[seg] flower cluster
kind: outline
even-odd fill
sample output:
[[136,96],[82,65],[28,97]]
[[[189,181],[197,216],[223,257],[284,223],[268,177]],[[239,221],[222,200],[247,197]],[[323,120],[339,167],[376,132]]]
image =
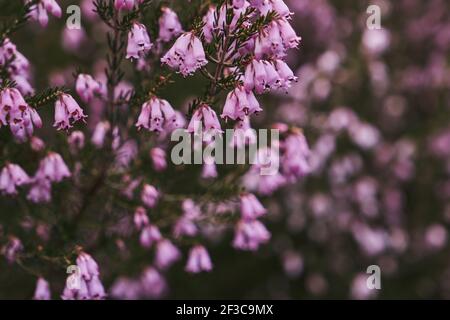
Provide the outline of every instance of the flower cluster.
[[0,91],[0,126],[5,126],[9,125],[11,132],[18,141],[23,142],[33,135],[34,126],[38,127],[38,128],[42,126],[42,121],[36,110],[28,105],[19,90],[15,88],[6,88]]
[[87,253],[81,252],[76,259],[76,268],[72,274],[68,276],[64,290],[61,297],[64,300],[72,300],[103,299],[107,296],[99,277],[99,268],[95,260]]

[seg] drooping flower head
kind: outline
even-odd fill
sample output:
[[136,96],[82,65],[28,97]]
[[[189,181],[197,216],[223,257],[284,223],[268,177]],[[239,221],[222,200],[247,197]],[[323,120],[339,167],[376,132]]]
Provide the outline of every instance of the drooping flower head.
[[169,125],[177,120],[177,118],[174,110],[167,100],[156,98],[158,97],[153,96],[150,100],[144,103],[141,108],[141,112],[137,121],[136,126],[139,129],[144,128],[150,131],[161,132],[163,131],[164,127]]
[[17,194],[16,186],[21,186],[25,184],[29,183],[30,179],[26,173],[19,165],[10,163],[9,162],[2,170],[0,174],[0,191],[5,194]]
[[91,75],[85,74],[79,74],[77,78],[76,85],[76,90],[78,94],[81,98],[83,102],[87,103],[91,101],[93,97],[97,94],[98,95],[102,94],[102,84],[94,79]]
[[146,27],[142,23],[134,22],[131,29],[128,34],[128,41],[126,59],[134,58],[132,59],[138,59],[146,54],[150,50],[153,45],[150,40]]
[[207,64],[207,62],[203,46],[199,38],[192,32],[188,32],[181,35],[176,41],[169,51],[161,58],[161,62],[168,65],[171,68],[179,72],[184,76],[192,75],[196,70]]
[[252,91],[245,90],[244,86],[240,85],[228,94],[225,103],[221,116],[222,118],[236,120],[242,120],[247,116],[256,113],[261,112],[262,110]]
[[62,93],[58,98],[55,103],[55,118],[54,127],[57,127],[58,130],[66,130],[72,127],[73,123],[74,123],[80,120],[84,121],[84,119],[88,117],[84,113],[82,108],[78,104],[72,96],[68,94]]
[[17,141],[24,142],[27,138],[32,136],[34,130],[34,126],[38,127],[42,127],[42,121],[36,110],[28,105],[20,92],[14,88],[6,88],[0,91],[0,127],[3,126],[9,125],[12,133]]
[[200,245],[195,245],[190,251],[188,260],[185,269],[187,272],[194,273],[198,273],[204,271],[211,271],[213,267],[209,254],[205,247]]
[[159,20],[159,39],[164,42],[168,42],[172,40],[173,37],[177,36],[183,32],[182,27],[179,20],[177,15],[174,11],[167,7],[161,8],[162,14]]
[[214,110],[210,106],[203,104],[198,108],[197,108],[192,117],[187,129],[188,133],[197,133],[202,130],[207,131],[212,134],[221,133],[222,131],[220,123],[218,118]]

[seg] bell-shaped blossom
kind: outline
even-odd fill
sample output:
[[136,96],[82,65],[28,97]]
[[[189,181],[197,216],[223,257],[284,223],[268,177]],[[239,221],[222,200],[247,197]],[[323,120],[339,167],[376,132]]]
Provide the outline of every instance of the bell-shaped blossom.
[[142,247],[146,248],[150,248],[153,244],[153,243],[161,240],[162,238],[161,234],[159,230],[156,226],[152,225],[149,224],[143,228],[140,234],[140,238],[139,240]]
[[247,220],[243,219],[238,222],[236,227],[235,236],[233,242],[233,246],[237,249],[254,251],[258,249],[261,244],[265,243],[269,240],[271,236],[269,232],[266,228],[260,221],[256,220]]
[[67,139],[69,146],[70,149],[72,153],[76,153],[78,151],[84,148],[85,140],[84,132],[76,130],[78,131],[73,131]]
[[181,35],[176,41],[169,51],[161,58],[161,62],[168,65],[171,68],[181,73],[183,76],[192,75],[197,69],[202,67],[207,64],[205,53],[200,39],[191,32],[188,32]]
[[178,248],[166,239],[158,241],[156,246],[155,265],[160,269],[166,269],[174,263],[181,258],[181,254]]
[[43,27],[47,26],[48,22],[48,13],[49,13],[58,18],[62,17],[62,12],[61,8],[55,0],[42,0],[36,4],[32,5],[30,9],[30,15],[32,19],[38,21]]
[[160,298],[167,290],[167,284],[164,278],[161,273],[157,271],[154,267],[147,267],[140,278],[140,282],[141,286],[140,291],[145,297],[154,298]]
[[84,121],[87,117],[83,112],[82,108],[78,104],[71,95],[63,93],[58,98],[55,103],[55,118],[54,127],[57,127],[58,130],[71,128],[73,123],[80,120]]
[[37,152],[41,151],[45,148],[45,144],[43,140],[35,136],[33,136],[30,140],[30,146],[32,150]]
[[250,193],[246,194],[244,194],[240,196],[240,200],[241,212],[242,218],[247,219],[255,219],[260,217],[265,214],[266,214],[267,210],[264,207],[259,201],[256,196]]
[[102,83],[95,80],[91,75],[85,74],[79,74],[77,78],[76,85],[76,90],[82,101],[86,103],[90,102],[95,95],[99,95],[103,94]]
[[97,262],[88,254],[84,252],[81,252],[76,259],[77,271],[68,276],[64,290],[61,298],[64,300],[98,300],[106,298],[106,293],[99,277],[99,268]]
[[184,199],[182,205],[183,215],[179,218],[175,224],[173,231],[174,236],[178,238],[182,236],[193,236],[197,234],[198,229],[194,221],[201,215],[200,207],[194,203],[193,199]]
[[78,256],[76,260],[77,266],[79,267],[80,271],[80,275],[87,281],[91,280],[94,277],[99,276],[99,268],[97,263],[92,257],[92,256],[84,252],[83,252],[78,255]]
[[103,147],[105,139],[107,133],[110,129],[110,123],[107,121],[103,121],[98,123],[97,124],[92,135],[91,142],[93,144],[98,148],[99,148]]
[[177,15],[174,11],[167,7],[162,7],[162,14],[159,20],[159,39],[164,42],[169,42],[174,37],[178,36],[183,32],[182,27],[179,20]]
[[30,182],[30,178],[22,168],[19,165],[8,163],[2,170],[0,174],[0,191],[4,194],[17,194],[16,186],[21,186]]
[[9,125],[12,133],[17,141],[24,142],[27,138],[32,136],[34,130],[34,126],[38,127],[42,127],[42,121],[39,115],[35,109],[30,107],[25,100],[19,90],[12,88],[6,88],[0,91],[0,126],[4,126]]
[[299,178],[304,176],[310,172],[310,167],[308,159],[310,154],[310,150],[305,137],[302,132],[298,131],[291,134],[286,138],[282,145],[284,150],[281,159],[281,165],[283,174],[288,180],[293,181]]
[[64,178],[72,176],[67,166],[62,158],[58,153],[50,152],[45,158],[41,160],[38,170],[35,177],[40,177],[45,178],[53,182],[61,182]]
[[286,56],[286,50],[293,48],[297,48],[301,39],[295,32],[295,31],[287,20],[283,18],[271,22],[256,38],[255,43],[254,52],[256,59],[262,59],[266,57],[282,58]]
[[223,118],[227,118],[235,120],[242,119],[246,116],[262,111],[258,101],[257,100],[252,91],[246,91],[244,87],[240,85],[228,94],[225,103],[221,116]]
[[174,110],[167,100],[156,98],[158,97],[153,97],[142,105],[140,114],[137,121],[136,126],[139,129],[144,128],[151,131],[159,132],[163,132],[163,127],[175,122],[177,118]]
[[149,219],[145,208],[140,206],[138,207],[137,207],[134,213],[134,222],[135,226],[138,230],[142,230],[143,228],[149,224]]
[[246,144],[253,144],[257,142],[257,137],[256,130],[252,129],[250,123],[250,117],[246,116],[237,121],[234,127],[233,136],[230,142],[231,147],[243,148]]
[[[257,93],[260,94],[271,89],[275,89],[278,88],[284,84],[283,75],[284,77],[287,70],[282,69],[283,74],[280,74],[273,64],[267,61],[263,60],[258,60],[254,59],[251,63],[248,64],[245,70],[244,81],[244,86],[247,91],[253,90]],[[285,66],[280,64],[281,68]]]
[[153,186],[148,184],[145,184],[141,193],[141,200],[144,204],[146,206],[149,208],[153,208],[155,207],[160,196],[160,194],[158,190]]
[[148,34],[146,27],[142,24],[134,22],[131,29],[128,34],[128,40],[126,58],[129,59],[131,58],[138,59],[149,51],[153,45]]
[[295,76],[293,72],[289,67],[283,60],[278,59],[276,60],[275,61],[275,67],[278,74],[281,80],[279,87],[284,89],[285,90],[286,90],[291,87],[292,82],[296,82],[298,78]]
[[215,27],[214,25],[215,21],[215,12],[216,12],[215,8],[216,7],[211,5],[208,10],[206,14],[203,18],[202,20],[204,24],[203,29],[202,27],[203,34],[207,43],[210,43],[213,39],[213,35]]
[[114,2],[114,6],[116,10],[124,10],[128,11],[132,10],[136,6],[142,3],[144,1],[142,0],[115,0]]
[[213,267],[209,254],[205,247],[200,245],[195,245],[190,251],[187,263],[185,267],[185,271],[192,273],[198,273],[204,271],[211,271]]
[[204,179],[210,179],[217,178],[218,174],[215,162],[213,157],[209,157],[209,156],[204,159],[204,163],[202,169],[201,177]]
[[38,177],[33,177],[31,180],[31,187],[27,195],[27,199],[32,202],[35,203],[46,203],[50,202],[51,198],[51,182],[47,178],[40,176],[36,176]]
[[150,155],[152,162],[154,170],[160,172],[160,171],[164,171],[167,167],[166,152],[164,149],[157,147],[150,149]]
[[215,112],[212,108],[205,104],[204,104],[195,110],[195,111],[188,126],[187,131],[190,133],[197,133],[203,130],[207,131],[213,135],[217,133],[221,133],[222,131],[220,123],[218,118]]
[[41,276],[37,281],[35,290],[33,298],[35,300],[49,300],[51,299],[51,295],[49,283],[43,278]]
[[5,257],[8,263],[12,263],[16,260],[17,256],[23,249],[23,245],[20,239],[14,236],[11,236],[6,244],[6,245],[3,246],[1,251],[0,251]]
[[272,146],[259,148],[255,158],[255,162],[250,169],[245,175],[243,180],[245,187],[249,190],[254,190],[263,195],[269,195],[286,184],[286,178],[281,173],[279,169],[280,167],[280,156],[278,150],[280,148],[273,144]]

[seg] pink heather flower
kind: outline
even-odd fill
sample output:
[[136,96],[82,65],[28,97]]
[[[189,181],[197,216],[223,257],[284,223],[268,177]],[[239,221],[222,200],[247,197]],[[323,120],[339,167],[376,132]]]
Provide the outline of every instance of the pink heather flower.
[[[275,146],[258,148],[256,161],[245,175],[243,180],[246,188],[250,190],[257,190],[258,193],[264,195],[269,195],[281,187],[286,184],[286,178],[278,171],[280,160],[279,153],[275,149]],[[270,174],[261,174],[261,172],[265,167],[268,171],[272,168],[277,171],[267,172]]]
[[158,147],[156,147],[151,149],[150,154],[154,170],[160,172],[160,171],[164,171],[167,167],[166,152],[165,150]]
[[149,208],[153,208],[156,206],[158,198],[159,198],[160,194],[157,189],[153,186],[148,184],[145,184],[142,191],[141,196],[141,200],[144,204],[146,206]]
[[308,160],[310,154],[310,150],[305,137],[302,132],[296,132],[289,135],[285,140],[282,145],[284,151],[281,158],[281,166],[283,174],[288,180],[293,181],[304,176],[310,172],[310,166]]
[[140,207],[137,207],[134,213],[134,223],[135,225],[138,230],[142,230],[143,228],[149,224],[149,220],[148,216],[144,207],[138,206]]
[[161,62],[168,65],[171,68],[179,72],[184,76],[191,75],[199,68],[203,67],[207,62],[202,44],[199,38],[195,36],[192,32],[188,32],[181,35],[176,41],[169,51],[161,58]]
[[204,24],[202,31],[204,36],[207,43],[210,43],[213,39],[213,33],[215,28],[214,24],[215,20],[215,12],[216,12],[215,8],[216,7],[211,5],[208,10],[207,14],[204,16],[202,20]]
[[178,238],[184,236],[189,236],[191,237],[196,235],[198,231],[197,227],[193,220],[183,215],[183,216],[179,218],[175,224],[173,229],[173,233],[174,237]]
[[115,280],[110,290],[110,294],[113,298],[127,300],[135,300],[139,299],[140,295],[141,287],[139,280],[127,278],[128,277],[120,277]]
[[0,47],[0,64],[5,65],[7,61],[9,61],[14,58],[17,52],[17,49],[15,45],[11,42],[9,38],[5,38],[3,42]]
[[223,132],[218,118],[215,112],[212,108],[205,104],[203,104],[195,111],[189,124],[187,130],[190,133],[196,133],[202,130],[210,130],[210,133],[214,134]]
[[142,24],[134,22],[132,28],[128,34],[128,41],[126,58],[129,59],[131,58],[138,59],[149,51],[153,45],[150,40],[146,27]]
[[68,143],[71,150],[74,153],[79,150],[83,149],[85,142],[85,137],[83,132],[81,131],[73,131],[68,138]]
[[35,20],[39,22],[43,27],[47,26],[48,22],[48,12],[49,12],[54,16],[58,18],[60,18],[62,14],[62,12],[61,8],[55,0],[42,0],[37,4],[32,6],[31,9],[31,17]]
[[250,121],[250,117],[246,116],[237,121],[234,127],[233,137],[229,145],[233,147],[242,148],[248,144],[253,144],[257,142],[257,138],[255,130],[251,128]]
[[284,47],[287,49],[297,48],[301,40],[301,37],[297,36],[294,29],[292,27],[289,22],[285,19],[280,19],[275,22],[278,24],[278,28],[281,36]]
[[80,53],[80,50],[85,43],[88,39],[86,32],[83,28],[78,28],[72,29],[68,28],[64,28],[64,29],[61,35],[61,40],[63,49],[67,52],[72,53]]
[[75,273],[70,275],[67,279],[65,288],[61,297],[64,300],[81,300],[96,299],[94,300],[104,299],[106,295],[104,288],[99,278],[99,270],[98,265],[94,259],[88,254],[82,251],[76,259],[76,263],[80,271],[80,274]]
[[76,90],[78,94],[81,98],[83,102],[87,103],[91,101],[95,94],[99,94],[98,95],[102,94],[102,84],[94,79],[91,75],[85,74],[79,74],[76,83]]
[[187,198],[188,199],[183,200],[182,205],[183,215],[191,219],[194,219],[199,217],[201,213],[200,207],[191,199]]
[[156,248],[155,265],[160,269],[165,269],[169,268],[172,264],[181,258],[181,254],[177,247],[173,245],[168,239],[163,239],[157,242]]
[[271,11],[272,10],[274,10],[278,15],[279,16],[286,19],[290,19],[290,18],[293,14],[293,12],[290,12],[290,11],[288,7],[284,2],[283,0],[270,0]]
[[36,174],[35,178],[45,178],[53,182],[61,182],[64,178],[72,176],[67,166],[62,158],[58,153],[50,152],[45,158],[40,161],[39,169]]
[[268,57],[281,58],[285,57],[287,49],[293,48],[297,48],[301,39],[301,38],[297,36],[293,28],[286,19],[282,18],[270,23],[268,27],[259,34],[255,41],[254,55],[258,59],[262,59],[266,56]]
[[27,138],[32,136],[34,129],[33,125],[37,127],[42,127],[42,121],[36,110],[28,105],[20,92],[14,88],[7,88],[0,91],[0,126],[5,125],[3,126],[9,125],[12,133],[17,141],[24,142]]
[[[129,167],[131,162],[135,159],[136,159],[138,152],[138,146],[135,140],[129,140],[125,142],[116,150],[115,155],[116,153],[115,162],[120,168],[125,168]],[[114,148],[114,144],[113,142],[113,146]]]
[[283,73],[278,72],[278,71],[273,64],[267,61],[263,60],[258,60],[254,59],[251,63],[247,65],[245,72],[244,79],[244,86],[247,91],[253,90],[257,93],[260,94],[271,89],[275,89],[281,87],[284,83],[289,77],[293,80],[292,70],[290,75],[285,68],[286,66],[288,70],[290,70],[286,65],[280,64],[281,69],[279,70]]
[[7,164],[2,170],[0,174],[0,191],[4,194],[17,194],[16,186],[21,186],[30,182],[30,178],[26,173],[19,165],[13,164]]
[[152,97],[151,99],[143,104],[141,108],[141,112],[138,118],[136,125],[139,129],[144,128],[151,131],[162,132],[163,130],[163,126],[166,126],[176,121],[176,115],[174,110],[167,100]]
[[99,148],[103,147],[105,138],[107,133],[110,129],[110,125],[108,121],[102,121],[97,124],[92,135],[91,142],[93,144],[98,148]]
[[5,257],[8,263],[12,263],[16,260],[17,256],[17,254],[21,252],[23,250],[23,246],[21,241],[18,237],[10,236],[9,240],[5,246],[3,247],[1,252]]
[[30,141],[30,146],[32,150],[37,152],[41,151],[45,148],[45,144],[43,140],[35,136],[33,136]]
[[213,157],[207,157],[204,162],[202,169],[201,177],[204,179],[216,178],[218,175],[218,174],[215,162]]
[[105,298],[106,298],[106,293],[102,284],[98,276],[93,276],[91,280],[87,282],[87,285],[89,293],[90,299],[95,300],[101,300]]
[[242,218],[247,220],[254,219],[258,218],[264,215],[267,211],[259,201],[256,196],[250,193],[249,194],[245,194],[240,196],[240,200],[241,212]]
[[297,82],[297,78],[293,73],[293,72],[285,62],[279,59],[278,59],[276,60],[275,61],[275,67],[278,74],[281,80],[280,84],[279,86],[284,89],[286,90],[291,87],[292,82]]
[[98,277],[99,275],[99,270],[98,265],[94,259],[88,254],[84,252],[81,252],[78,256],[76,260],[76,263],[80,270],[80,275],[85,279],[83,280],[89,281],[94,277]]
[[269,232],[261,222],[257,220],[240,220],[236,227],[235,236],[233,242],[233,247],[237,249],[244,250],[256,251],[261,244],[265,243],[269,240],[271,236]]
[[194,273],[198,273],[204,271],[211,271],[213,267],[210,257],[206,248],[200,245],[195,245],[190,251],[188,260],[185,269],[187,272]]
[[50,202],[51,198],[51,183],[47,178],[38,176],[31,179],[31,187],[27,195],[27,199],[32,202],[35,203],[46,203]]
[[154,242],[160,241],[162,238],[161,234],[159,230],[156,226],[152,225],[149,224],[144,227],[141,232],[139,241],[140,241],[141,246],[145,248],[150,248]]
[[114,6],[116,10],[124,10],[128,11],[132,10],[135,6],[140,4],[144,1],[142,0],[115,0],[114,2]]
[[46,280],[42,278],[38,278],[33,298],[35,300],[50,300],[51,298],[50,288],[49,284]]
[[251,91],[247,92],[243,86],[238,86],[238,87],[229,93],[228,93],[222,113],[220,117],[227,119],[234,119],[232,120],[242,119],[247,116],[262,111],[260,106],[254,95]]
[[71,128],[73,123],[80,120],[85,121],[83,120],[87,117],[83,112],[81,108],[71,95],[67,94],[61,94],[57,100],[55,104],[55,120],[54,127],[57,127],[58,130]]
[[183,215],[178,219],[173,229],[173,233],[175,237],[188,236],[192,236],[196,235],[197,231],[197,227],[194,222],[201,214],[200,207],[196,205],[192,199],[184,199],[182,205]]
[[141,277],[141,290],[144,296],[152,298],[159,298],[165,293],[167,289],[167,285],[165,280],[161,274],[156,269],[152,267],[147,267],[144,271]]
[[167,7],[162,7],[162,14],[159,20],[159,38],[164,42],[169,42],[173,37],[177,36],[183,32],[182,27],[179,20],[177,15],[174,11]]

